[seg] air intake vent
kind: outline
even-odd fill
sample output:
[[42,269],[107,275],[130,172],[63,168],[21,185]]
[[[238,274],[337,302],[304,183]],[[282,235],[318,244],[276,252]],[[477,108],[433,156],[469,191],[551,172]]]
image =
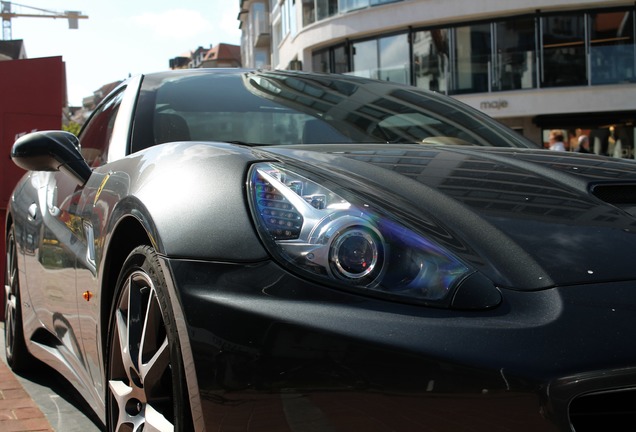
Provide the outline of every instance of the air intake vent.
[[636,184],[600,184],[592,187],[591,192],[593,195],[602,200],[619,208],[633,216],[636,217]]
[[598,198],[606,202],[617,205],[628,204],[636,205],[636,184],[612,184],[608,185],[595,185],[592,189],[592,193]]
[[611,391],[586,395],[578,397],[570,404],[570,421],[576,432],[632,430],[636,427],[636,389],[625,389],[623,390]]

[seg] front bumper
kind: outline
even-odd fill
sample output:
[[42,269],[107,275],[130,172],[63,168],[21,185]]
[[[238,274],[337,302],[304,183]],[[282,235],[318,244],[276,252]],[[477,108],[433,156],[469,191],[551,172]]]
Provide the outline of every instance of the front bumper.
[[187,340],[182,355],[195,367],[196,383],[188,383],[196,396],[202,426],[216,430],[304,430],[364,430],[389,431],[432,430],[571,431],[570,404],[581,395],[599,391],[636,388],[636,347],[629,342],[636,337],[633,308],[636,303],[635,284],[630,282],[562,288],[533,292],[504,291],[504,302],[492,311],[468,312],[444,310],[392,302],[342,292],[297,278],[273,263],[237,264],[166,260],[183,311]]

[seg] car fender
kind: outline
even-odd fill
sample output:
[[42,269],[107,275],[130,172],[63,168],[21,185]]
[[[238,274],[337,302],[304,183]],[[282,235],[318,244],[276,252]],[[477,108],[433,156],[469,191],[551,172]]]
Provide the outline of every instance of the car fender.
[[154,147],[108,165],[103,171],[95,173],[87,186],[95,213],[104,215],[100,235],[108,236],[122,218],[133,216],[143,225],[153,245],[160,254],[170,257],[184,257],[196,259],[248,262],[266,260],[268,256],[253,227],[246,197],[246,172],[251,163],[258,159],[252,150],[233,145],[190,142],[166,144]]

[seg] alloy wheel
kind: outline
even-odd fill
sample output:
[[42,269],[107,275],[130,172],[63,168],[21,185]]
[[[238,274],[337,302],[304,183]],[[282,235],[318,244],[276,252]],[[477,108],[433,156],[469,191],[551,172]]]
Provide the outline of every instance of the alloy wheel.
[[14,371],[19,372],[29,370],[34,363],[34,359],[27,349],[23,326],[23,321],[19,275],[17,245],[13,228],[11,227],[6,238],[6,261],[5,284],[5,350],[7,363]]
[[16,314],[17,300],[16,296],[17,292],[18,274],[15,240],[11,232],[7,237],[6,242],[6,265],[5,288],[5,343],[6,355],[8,359],[13,358],[16,335]]
[[117,431],[174,431],[173,382],[169,342],[155,285],[151,277],[142,268],[131,272],[124,281],[121,287],[112,322],[108,382],[110,402],[109,408],[110,424]]

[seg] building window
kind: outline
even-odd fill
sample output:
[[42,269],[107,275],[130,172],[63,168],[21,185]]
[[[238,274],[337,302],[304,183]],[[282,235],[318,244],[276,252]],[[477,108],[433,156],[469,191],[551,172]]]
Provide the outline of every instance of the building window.
[[632,82],[636,80],[635,68],[634,17],[634,11],[615,11],[611,12],[590,14],[590,50],[591,80],[592,84],[604,84],[611,83]]
[[269,65],[268,59],[268,55],[267,51],[260,49],[258,49],[254,51],[254,67],[260,69],[267,68]]
[[[429,28],[410,32],[410,44],[407,32],[397,35],[344,43],[314,53],[313,64],[314,70],[358,75],[371,78],[412,84],[418,87],[448,94],[483,93],[526,89],[636,82],[636,9],[632,7],[520,16],[447,28]],[[371,6],[370,0],[338,0],[340,12]],[[318,3],[325,7],[336,4],[327,0],[311,0],[317,14]]]
[[585,22],[583,13],[573,13],[566,15],[557,15],[547,16],[542,18],[542,77],[541,83],[542,87],[566,86],[584,85],[587,83],[585,40]]
[[278,67],[279,61],[279,51],[278,47],[282,40],[282,29],[280,19],[272,24],[272,47],[275,47],[272,51],[272,63],[273,67]]
[[333,63],[332,72],[337,73],[346,73],[350,71],[349,64],[349,59],[347,47],[344,44],[334,48],[333,51]]
[[281,6],[281,23],[282,35],[284,39],[290,32],[293,37],[297,32],[296,17],[296,11],[295,0],[286,0]]
[[331,72],[331,67],[329,59],[330,50],[324,50],[322,51],[314,52],[312,56],[312,71],[315,72],[327,73]]
[[370,41],[357,42],[352,45],[353,53],[352,57],[353,67],[352,74],[369,78],[378,79],[378,49],[376,40],[368,40]]
[[317,20],[322,20],[337,14],[338,12],[338,0],[315,0],[316,4],[316,8]]
[[302,0],[303,24],[303,26],[308,26],[316,21],[316,9],[315,0]]
[[451,67],[454,73],[452,86],[450,92],[454,94],[465,93],[489,92],[489,88],[492,45],[491,30],[490,24],[477,24],[468,26],[458,27],[454,29],[454,49],[452,50]]
[[407,33],[398,35],[360,42],[353,44],[353,70],[352,74],[369,78],[377,79],[407,84],[411,83],[410,75],[409,47]]
[[338,0],[338,7],[340,12],[343,13],[358,9],[364,8],[370,6],[370,0]]
[[381,80],[407,84],[411,84],[408,34],[404,33],[398,35],[381,38],[378,40],[379,54],[379,63],[378,76]]
[[535,19],[531,17],[514,19],[495,23],[494,27],[495,31],[496,51],[493,64],[493,90],[515,90],[532,88],[536,87],[536,64]]
[[251,7],[251,11],[250,16],[251,22],[250,22],[252,33],[256,35],[259,35],[263,33],[269,33],[266,11],[265,10],[265,4],[261,3],[254,3]]
[[435,29],[415,32],[413,35],[413,64],[414,84],[418,87],[447,94],[448,88],[448,68],[449,48],[448,29]]
[[344,74],[350,72],[346,45],[343,44],[332,48],[314,52],[312,56],[312,71],[317,72]]

